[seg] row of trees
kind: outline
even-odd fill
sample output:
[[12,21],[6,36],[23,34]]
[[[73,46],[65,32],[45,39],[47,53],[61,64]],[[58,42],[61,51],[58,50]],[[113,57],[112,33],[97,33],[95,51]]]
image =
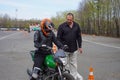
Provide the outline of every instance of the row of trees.
[[29,28],[29,25],[32,24],[36,24],[40,23],[40,20],[30,19],[32,20],[24,20],[16,19],[15,17],[15,19],[8,17],[10,16],[6,14],[4,15],[0,15],[0,28],[17,28],[24,29]]
[[[83,0],[83,2],[79,3],[79,6],[77,10],[66,11],[62,12],[58,12],[57,15],[57,16],[51,18],[51,19],[54,23],[55,24],[55,28],[57,29],[59,25],[60,24],[66,20],[66,15],[68,12],[72,12],[75,16],[75,21],[79,23],[81,27],[82,33],[91,34],[107,36],[120,37],[120,7],[119,3],[120,5],[120,0]],[[0,15],[0,27],[17,27],[24,28],[29,26],[29,24],[39,23],[41,21],[39,20],[32,19],[30,20],[22,20],[12,19],[6,14],[3,16]]]
[[65,21],[65,16],[68,12],[72,12],[75,16],[75,21],[76,21],[80,24],[82,31],[82,33],[90,34],[101,35],[107,36],[120,37],[120,7],[119,3],[120,5],[120,0],[82,0],[84,1],[80,3],[79,6],[78,10],[74,11],[67,11],[59,13],[58,13],[56,17],[52,17],[52,19],[56,25],[58,28],[58,26],[61,22]]
[[[84,7],[79,7],[78,13],[80,14],[78,15],[80,20],[81,25],[84,33],[94,34],[98,35],[102,35],[111,36],[120,37],[120,23],[119,25],[120,19],[120,0],[87,0],[85,3]],[[82,5],[81,3],[80,5]]]

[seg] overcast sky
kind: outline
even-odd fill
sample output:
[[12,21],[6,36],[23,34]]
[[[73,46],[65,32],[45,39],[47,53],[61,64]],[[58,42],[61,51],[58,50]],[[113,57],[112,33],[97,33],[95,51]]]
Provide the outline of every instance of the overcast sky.
[[57,16],[56,15],[57,12],[72,10],[77,10],[79,6],[79,3],[83,0],[0,0],[0,14],[8,14],[11,18],[15,18],[17,17],[19,19],[32,19],[30,18],[38,19],[49,18],[53,16]]

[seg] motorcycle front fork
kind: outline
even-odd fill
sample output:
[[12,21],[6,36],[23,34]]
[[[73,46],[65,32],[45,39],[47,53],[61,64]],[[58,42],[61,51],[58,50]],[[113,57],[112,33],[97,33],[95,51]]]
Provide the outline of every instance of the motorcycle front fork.
[[63,78],[61,70],[59,66],[58,65],[58,69],[59,75],[60,75],[59,80],[63,80]]

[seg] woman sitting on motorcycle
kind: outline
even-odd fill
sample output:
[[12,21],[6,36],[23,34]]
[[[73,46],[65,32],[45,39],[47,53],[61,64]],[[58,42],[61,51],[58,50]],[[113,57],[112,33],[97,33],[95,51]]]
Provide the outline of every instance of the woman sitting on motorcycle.
[[65,46],[61,45],[63,44],[59,42],[55,36],[56,35],[52,32],[54,25],[51,21],[52,20],[47,19],[43,19],[40,24],[40,30],[37,30],[34,35],[34,46],[38,49],[35,51],[34,62],[32,74],[32,78],[29,80],[36,80],[43,64],[44,60],[46,56],[47,55],[52,53],[49,51],[45,51],[47,50],[43,48],[42,45],[46,45],[52,47],[53,45],[53,41],[57,46],[58,48],[62,48]]

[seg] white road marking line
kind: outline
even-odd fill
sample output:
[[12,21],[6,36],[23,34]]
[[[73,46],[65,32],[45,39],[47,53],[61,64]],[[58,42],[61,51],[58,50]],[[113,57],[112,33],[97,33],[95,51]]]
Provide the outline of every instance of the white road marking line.
[[0,38],[0,40],[2,40],[11,36],[18,34],[17,32],[12,34],[11,34]]
[[84,39],[82,40],[84,41],[96,44],[101,45],[106,47],[110,47],[120,49],[120,47],[110,45],[106,44],[99,43],[91,41]]

